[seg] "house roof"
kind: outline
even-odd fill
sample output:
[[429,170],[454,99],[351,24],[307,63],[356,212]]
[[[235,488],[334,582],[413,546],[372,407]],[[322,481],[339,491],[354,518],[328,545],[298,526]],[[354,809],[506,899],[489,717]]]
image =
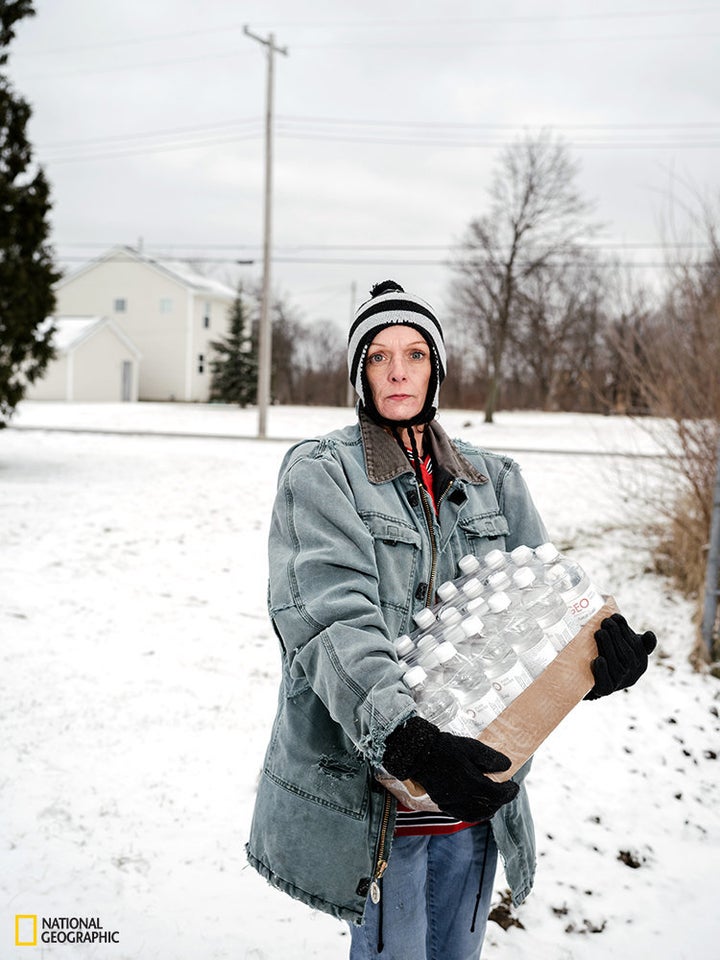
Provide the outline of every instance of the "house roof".
[[96,332],[106,326],[110,327],[115,335],[119,338],[128,349],[139,358],[141,354],[137,347],[117,326],[110,318],[97,316],[60,316],[47,319],[46,323],[55,322],[55,330],[52,341],[58,353],[70,353]]
[[103,263],[115,259],[134,260],[162,273],[196,293],[211,296],[230,301],[235,299],[237,292],[227,285],[211,277],[204,276],[196,272],[186,262],[168,259],[151,257],[128,246],[119,246],[111,249],[98,258],[89,262],[59,281],[55,287],[59,288]]

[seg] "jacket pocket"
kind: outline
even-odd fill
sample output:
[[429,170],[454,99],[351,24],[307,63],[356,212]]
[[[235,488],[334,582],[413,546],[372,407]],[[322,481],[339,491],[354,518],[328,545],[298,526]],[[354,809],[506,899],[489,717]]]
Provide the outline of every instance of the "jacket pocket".
[[280,703],[264,765],[264,774],[299,800],[332,809],[354,819],[363,819],[369,800],[369,769],[363,758],[330,717],[325,707],[310,688]]
[[362,513],[361,517],[372,536],[378,575],[378,589],[381,607],[385,611],[395,611],[394,621],[400,613],[401,619],[409,613],[413,599],[416,571],[422,543],[422,539],[419,532],[403,521],[377,513]]
[[464,552],[481,557],[492,549],[504,549],[505,539],[509,532],[509,526],[506,518],[502,513],[461,518],[458,523],[458,528]]

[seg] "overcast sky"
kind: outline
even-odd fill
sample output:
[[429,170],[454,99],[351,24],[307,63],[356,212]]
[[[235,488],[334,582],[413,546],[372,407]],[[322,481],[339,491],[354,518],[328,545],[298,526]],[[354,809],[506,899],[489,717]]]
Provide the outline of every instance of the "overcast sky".
[[347,326],[354,283],[360,301],[373,281],[390,276],[443,309],[451,274],[443,262],[471,219],[487,210],[487,187],[502,147],[524,133],[550,128],[563,137],[581,166],[578,184],[604,225],[601,240],[624,260],[655,263],[665,254],[657,245],[673,236],[668,214],[690,198],[686,187],[717,197],[720,153],[720,3],[640,0],[522,0],[364,1],[224,0],[35,0],[37,16],[20,22],[8,70],[17,89],[34,107],[29,133],[53,187],[54,246],[64,266],[72,269],[112,245],[143,242],[147,252],[211,259],[255,259],[257,264],[232,272],[228,263],[207,263],[216,276],[260,278],[263,219],[265,47],[243,34],[243,25],[288,51],[275,57],[274,286],[309,319],[328,319]]

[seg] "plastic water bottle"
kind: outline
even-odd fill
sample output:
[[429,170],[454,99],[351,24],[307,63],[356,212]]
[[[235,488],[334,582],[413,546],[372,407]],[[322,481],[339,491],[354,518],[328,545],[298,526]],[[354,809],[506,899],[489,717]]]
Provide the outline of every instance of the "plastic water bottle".
[[576,623],[559,594],[550,585],[538,581],[532,567],[522,565],[513,575],[513,581],[518,591],[519,599],[525,608],[537,622],[558,653],[570,642],[576,631]]
[[457,579],[461,583],[463,578],[476,575],[481,571],[482,565],[481,561],[473,554],[467,554],[460,558],[458,562],[458,567],[460,571],[460,575]]
[[462,627],[462,623],[445,626],[442,633],[441,640],[437,649],[439,651],[447,646],[454,647],[463,652],[467,644],[467,635]]
[[436,654],[438,643],[434,636],[430,634],[424,634],[414,639],[408,635],[401,636],[395,643],[396,653],[401,664],[407,667],[422,666],[426,673],[436,670],[439,666],[439,660]]
[[467,736],[469,732],[461,717],[459,703],[451,693],[443,687],[429,682],[428,675],[421,666],[413,666],[403,674],[403,680],[416,702],[419,714],[442,730],[458,735]]
[[439,621],[433,609],[425,607],[413,614],[413,619],[416,625],[415,629],[409,635],[412,641],[417,645],[421,640],[425,643],[429,643],[429,638],[433,638],[436,644],[442,642],[444,632],[446,628],[445,623]]
[[447,656],[442,665],[444,685],[459,703],[462,720],[470,733],[476,735],[498,716],[504,708],[504,704],[495,688],[488,679],[479,661],[457,654]]
[[484,627],[483,622],[480,617],[474,614],[469,614],[462,621],[461,628],[466,639],[464,644],[463,651],[467,650],[467,656],[473,659],[486,643],[486,638],[484,635]]
[[437,620],[444,626],[458,624],[462,616],[460,609],[463,603],[464,597],[459,588],[456,581],[446,581],[438,586],[436,593],[439,601],[433,609]]
[[454,581],[445,581],[438,586],[436,592],[443,604],[451,605],[455,603],[460,596],[460,590]]
[[543,566],[536,558],[533,548],[526,545],[521,545],[510,551],[510,558],[517,569],[530,566],[537,574],[537,568]]
[[[472,554],[469,554],[462,557],[458,563],[460,574],[453,582],[465,597],[469,595],[464,591],[467,584],[471,583],[470,591],[477,590],[477,584],[480,584],[480,593],[483,589],[483,582],[487,576],[492,570],[488,568],[484,557],[480,559]],[[477,593],[471,593],[470,597],[478,595]]]
[[509,579],[515,571],[516,566],[510,554],[498,549],[493,549],[486,554],[483,559],[486,573],[485,578],[486,584],[490,577],[504,572]]
[[418,628],[426,631],[431,629],[437,621],[437,619],[433,611],[428,607],[423,607],[412,615],[414,621]]
[[438,621],[445,627],[453,626],[459,624],[462,619],[462,613],[455,605],[448,605],[442,607],[438,612],[437,617]]
[[504,706],[508,705],[525,689],[532,683],[532,677],[513,649],[499,637],[488,637],[479,658],[480,664],[485,674],[497,692]]
[[491,574],[487,580],[487,585],[492,594],[500,591],[509,592],[513,589],[513,582],[508,574],[507,570],[500,570]]
[[535,554],[545,565],[545,580],[558,591],[580,629],[603,606],[604,601],[602,596],[592,583],[582,567],[575,561],[560,554],[551,542],[536,547]]
[[503,592],[497,592],[488,599],[489,612],[485,622],[486,629],[501,636],[514,650],[533,678],[537,677],[557,655],[557,651],[536,620],[521,606],[513,605],[509,596]]

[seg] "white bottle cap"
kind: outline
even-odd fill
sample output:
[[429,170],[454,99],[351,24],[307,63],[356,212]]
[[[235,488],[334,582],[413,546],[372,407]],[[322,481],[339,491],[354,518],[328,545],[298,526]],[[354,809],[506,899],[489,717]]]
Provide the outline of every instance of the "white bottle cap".
[[546,542],[535,548],[535,555],[540,559],[543,564],[548,564],[553,562],[559,558],[559,553],[553,542]]
[[518,566],[523,566],[532,561],[534,551],[528,545],[522,545],[513,549],[510,553],[511,560]]
[[449,643],[456,644],[464,642],[465,638],[464,632],[460,626],[454,625],[447,630],[445,634],[445,638],[442,645],[445,645]]
[[462,623],[461,627],[466,636],[471,636],[482,632],[483,625],[481,620],[476,616],[470,616],[465,618]]
[[482,583],[476,578],[472,577],[463,584],[462,591],[467,597],[472,598],[479,596],[482,592]]
[[447,607],[441,610],[438,615],[438,620],[442,622],[445,625],[452,625],[457,623],[461,620],[462,616],[459,610],[455,607]]
[[424,629],[431,627],[435,622],[436,618],[428,607],[423,608],[413,615],[413,619],[418,626]]
[[432,649],[437,643],[436,637],[430,632],[419,637],[416,642],[417,647],[421,650],[426,649]]
[[504,592],[501,591],[493,594],[488,600],[488,605],[491,612],[495,613],[504,611],[509,607],[511,602],[509,596]]
[[415,645],[412,640],[408,635],[403,635],[396,640],[395,645],[396,651],[399,658],[405,657],[415,649]]
[[413,689],[423,684],[427,678],[427,673],[420,665],[409,668],[404,674],[403,679],[406,685],[411,689]]
[[504,571],[499,571],[489,576],[488,580],[488,584],[493,591],[497,592],[497,591],[506,589],[510,584],[510,579]]
[[444,601],[450,601],[459,594],[459,591],[455,584],[451,581],[445,581],[444,583],[440,584],[436,591],[438,596]]
[[481,595],[468,601],[466,608],[467,613],[472,614],[476,614],[483,610],[487,606],[487,602]]
[[476,572],[480,567],[480,562],[474,555],[470,554],[464,556],[460,559],[458,564],[459,568],[466,576]]
[[565,573],[564,567],[560,563],[552,565],[546,574],[546,580],[550,585],[563,577]]
[[484,558],[486,565],[493,569],[497,569],[507,563],[506,556],[500,549],[493,549],[486,554]]
[[513,581],[520,589],[530,586],[536,579],[534,572],[528,567],[522,567],[513,573]]
[[439,645],[435,653],[441,665],[445,663],[457,655],[457,651],[454,645],[450,641],[446,641]]

